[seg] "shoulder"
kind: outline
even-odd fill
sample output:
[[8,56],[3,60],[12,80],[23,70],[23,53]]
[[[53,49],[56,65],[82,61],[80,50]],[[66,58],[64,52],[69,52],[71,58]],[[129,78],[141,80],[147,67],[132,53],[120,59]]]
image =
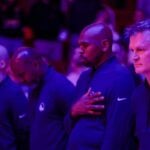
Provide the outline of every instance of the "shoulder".
[[118,61],[114,59],[108,66],[107,69],[107,75],[109,76],[110,80],[112,80],[115,84],[113,85],[119,85],[124,86],[125,83],[125,85],[132,84],[134,85],[134,80],[132,75],[129,69],[125,66],[121,65]]
[[114,72],[115,70],[116,79],[120,81],[121,82],[134,82],[133,76],[129,69],[127,67],[120,64],[116,64],[116,68],[115,66],[114,70],[115,68]]
[[[9,93],[10,92],[12,92],[13,93],[14,91],[14,95],[17,91],[18,92],[22,91],[20,86],[14,82],[8,77],[6,77],[6,79],[1,83],[2,87],[1,89],[5,90]],[[8,95],[9,95],[10,94],[8,94]]]
[[15,110],[14,111],[14,112],[18,110],[16,109],[21,109],[25,107],[26,107],[27,101],[23,92],[20,86],[12,81],[7,77],[3,82],[2,84],[2,88],[0,90],[1,98],[1,102],[3,101],[8,108],[9,106],[9,110],[10,108]]
[[120,79],[123,78],[129,78],[127,77],[131,78],[132,76],[129,70],[126,66],[121,65],[116,59],[116,58],[113,57],[108,60],[107,61],[103,66],[99,68],[99,73],[102,73],[102,71],[104,75],[105,74],[113,79],[117,79],[117,81],[120,77]]
[[85,79],[86,81],[86,79],[90,74],[92,70],[91,68],[90,68],[86,70],[81,73],[81,75],[80,75],[78,80],[80,80]]
[[140,111],[142,112],[140,113],[145,112],[149,105],[150,95],[150,90],[147,89],[145,85],[145,83],[140,84],[138,87],[136,87],[133,93],[132,94],[131,101],[132,99],[132,108],[134,112],[140,112]]

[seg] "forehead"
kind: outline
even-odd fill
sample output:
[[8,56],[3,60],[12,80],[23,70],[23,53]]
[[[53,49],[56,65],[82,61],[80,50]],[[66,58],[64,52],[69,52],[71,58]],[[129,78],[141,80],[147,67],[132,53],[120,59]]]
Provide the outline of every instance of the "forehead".
[[150,31],[146,31],[142,32],[139,32],[135,34],[130,37],[130,42],[129,47],[133,47],[142,46],[150,45]]
[[91,39],[92,41],[91,35],[87,34],[86,32],[82,32],[79,37],[78,43],[80,44],[85,43],[91,43],[92,42]]
[[79,41],[77,42],[81,43],[83,42],[90,43],[94,43],[100,41],[101,37],[100,31],[102,30],[102,27],[92,27],[87,29],[86,29],[82,31],[79,37]]

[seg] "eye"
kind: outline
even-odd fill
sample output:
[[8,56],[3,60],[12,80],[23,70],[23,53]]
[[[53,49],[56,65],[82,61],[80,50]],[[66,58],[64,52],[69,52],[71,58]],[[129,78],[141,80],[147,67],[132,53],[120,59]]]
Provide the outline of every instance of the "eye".
[[89,45],[89,44],[85,42],[81,42],[83,43],[80,43],[80,47],[86,49]]
[[134,50],[132,49],[130,49],[130,52],[134,52]]
[[137,48],[135,49],[130,49],[131,54],[132,53],[136,52],[137,53],[142,53],[146,50],[143,48]]
[[145,50],[142,48],[138,48],[137,51],[140,52]]

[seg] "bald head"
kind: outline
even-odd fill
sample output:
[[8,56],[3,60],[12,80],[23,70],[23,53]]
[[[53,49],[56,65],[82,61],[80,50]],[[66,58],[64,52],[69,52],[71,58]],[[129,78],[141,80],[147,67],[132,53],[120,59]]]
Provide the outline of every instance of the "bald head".
[[83,29],[80,35],[80,37],[84,36],[85,37],[89,37],[90,41],[95,44],[99,45],[100,44],[102,40],[107,40],[109,42],[110,48],[112,45],[113,38],[112,36],[112,32],[110,28],[106,25],[101,23],[97,24],[92,24],[88,26]]
[[23,61],[27,63],[28,62],[32,63],[30,62],[34,60],[41,61],[42,60],[41,56],[40,56],[36,53],[35,49],[28,47],[22,47],[18,49],[17,49],[12,56],[12,59],[10,60],[15,61],[22,61],[23,63]]
[[84,65],[90,67],[94,67],[98,66],[110,57],[110,56],[112,52],[112,33],[110,29],[107,25],[100,23],[98,24],[92,24],[84,28],[81,33],[79,39],[79,43],[81,51],[81,53],[80,51],[82,61]]

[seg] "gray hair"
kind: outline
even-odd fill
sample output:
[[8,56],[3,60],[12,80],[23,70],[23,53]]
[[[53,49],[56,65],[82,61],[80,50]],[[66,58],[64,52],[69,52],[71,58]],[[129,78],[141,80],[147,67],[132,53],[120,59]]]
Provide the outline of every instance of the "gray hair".
[[146,31],[150,31],[150,19],[149,19],[147,20],[146,20],[138,22],[130,27],[126,29],[126,31],[125,36],[129,38],[131,36],[137,33]]

